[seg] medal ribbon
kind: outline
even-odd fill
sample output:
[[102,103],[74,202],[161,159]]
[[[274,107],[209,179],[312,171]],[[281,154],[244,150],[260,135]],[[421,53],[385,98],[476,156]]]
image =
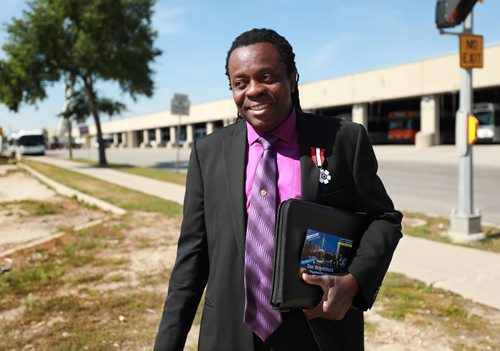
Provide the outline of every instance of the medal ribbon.
[[323,164],[324,164],[325,156],[324,157],[325,150],[324,148],[312,147],[311,148],[311,155],[314,163],[317,168],[322,168]]

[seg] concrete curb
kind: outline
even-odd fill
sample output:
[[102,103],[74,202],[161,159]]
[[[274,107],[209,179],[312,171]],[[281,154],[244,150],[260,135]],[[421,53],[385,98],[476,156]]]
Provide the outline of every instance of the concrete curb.
[[155,196],[168,201],[172,201],[182,205],[184,199],[185,187],[180,185],[159,180],[106,168],[92,167],[85,164],[81,164],[74,161],[55,159],[45,156],[33,158],[34,161],[41,162],[82,174],[98,179],[149,195]]
[[49,178],[30,167],[24,164],[18,164],[19,167],[31,173],[35,177],[41,181],[55,190],[59,194],[68,197],[76,197],[77,200],[85,202],[91,205],[94,205],[104,210],[109,211],[116,215],[122,215],[126,213],[126,210],[117,206],[111,204],[107,202],[96,198],[73,189],[59,183]]

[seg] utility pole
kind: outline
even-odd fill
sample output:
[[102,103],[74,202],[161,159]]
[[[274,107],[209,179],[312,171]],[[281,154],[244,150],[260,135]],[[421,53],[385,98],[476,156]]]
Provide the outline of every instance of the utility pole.
[[180,144],[179,144],[181,125],[181,116],[189,116],[190,102],[188,98],[188,95],[184,94],[175,94],[171,101],[171,115],[178,115],[178,120],[176,132],[176,149],[177,147],[176,154],[176,173],[180,172],[179,171],[179,160]]
[[[460,95],[459,109],[456,116],[456,140],[457,152],[459,157],[458,164],[458,201],[457,208],[452,210],[449,233],[452,240],[462,242],[472,241],[484,239],[485,235],[481,230],[481,217],[478,211],[474,211],[473,193],[473,149],[468,140],[468,125],[473,106],[472,67],[461,68]],[[473,26],[473,15],[471,11],[466,18],[463,25],[463,35],[471,35]]]
[[[478,122],[472,114],[473,108],[472,68],[483,68],[483,36],[472,35],[473,23],[473,8],[478,0],[437,0],[436,7],[436,25],[441,34],[449,34],[459,36],[460,48],[460,58],[461,76],[459,109],[456,114],[456,125],[455,138],[456,150],[459,158],[458,163],[458,201],[457,208],[453,209],[450,218],[449,235],[453,241],[464,242],[479,240],[486,237],[481,230],[481,217],[478,211],[474,209],[473,196],[473,150],[472,145],[477,141],[477,128]],[[443,29],[455,27],[463,22],[463,32],[448,32]]]

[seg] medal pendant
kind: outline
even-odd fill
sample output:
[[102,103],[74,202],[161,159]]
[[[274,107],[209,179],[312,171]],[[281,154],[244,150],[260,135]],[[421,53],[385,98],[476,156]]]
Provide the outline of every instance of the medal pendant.
[[319,182],[323,184],[328,184],[331,179],[331,178],[330,174],[328,170],[324,169],[321,168],[320,171],[319,178]]

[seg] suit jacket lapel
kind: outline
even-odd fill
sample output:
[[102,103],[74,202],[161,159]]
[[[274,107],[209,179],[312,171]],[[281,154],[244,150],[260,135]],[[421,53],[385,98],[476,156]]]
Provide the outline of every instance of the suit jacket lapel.
[[223,154],[226,179],[226,183],[229,188],[231,207],[231,216],[233,223],[236,242],[238,250],[244,258],[245,230],[246,226],[245,185],[244,183],[246,170],[246,127],[245,123],[239,123],[239,126],[233,130],[233,133],[227,136],[223,143]]
[[314,133],[319,131],[314,131],[311,123],[308,123],[307,117],[300,113],[297,113],[297,128],[299,145],[301,172],[301,185],[302,199],[308,201],[315,201],[317,197],[319,178],[319,173],[312,160],[310,152],[312,146],[319,146],[314,144]]

